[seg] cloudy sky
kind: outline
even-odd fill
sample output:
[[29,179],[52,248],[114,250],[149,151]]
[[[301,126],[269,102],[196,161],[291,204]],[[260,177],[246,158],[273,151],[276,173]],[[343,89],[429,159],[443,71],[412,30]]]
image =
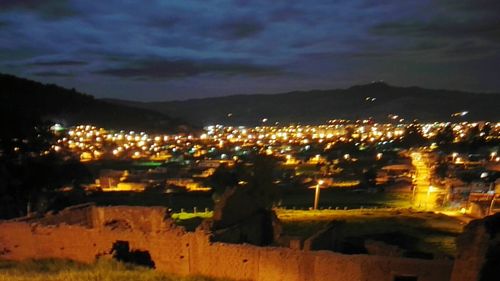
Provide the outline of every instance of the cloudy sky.
[[55,83],[97,96],[148,101],[182,99],[235,94],[272,93],[296,90],[340,88],[382,79],[391,84],[405,86],[415,85],[432,88],[443,88],[500,93],[500,0],[300,0],[102,0],[0,0],[0,72],[13,74],[43,82]]

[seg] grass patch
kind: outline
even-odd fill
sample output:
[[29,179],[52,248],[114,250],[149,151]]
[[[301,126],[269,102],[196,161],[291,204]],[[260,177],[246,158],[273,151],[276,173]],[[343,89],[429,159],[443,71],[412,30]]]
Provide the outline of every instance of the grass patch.
[[207,218],[211,218],[214,212],[210,211],[208,212],[187,213],[185,212],[179,213],[175,213],[171,216],[177,225],[183,226],[187,231],[193,231],[200,225],[203,220]]
[[204,277],[180,277],[163,273],[139,266],[130,265],[107,259],[100,259],[94,264],[88,265],[65,260],[36,260],[21,262],[16,262],[4,261],[0,262],[0,281],[98,281],[121,281],[125,280],[136,281],[223,281],[228,279],[215,279]]
[[[371,192],[367,190],[360,190],[333,188],[328,189],[322,189],[320,193],[319,204],[318,202],[319,208],[331,208],[335,209],[337,207],[341,209],[345,207],[351,208],[370,207],[409,207],[410,200],[407,194],[401,194],[385,192]],[[311,189],[304,190],[290,190],[283,194],[280,199],[280,205],[289,209],[295,208],[298,209],[307,209],[313,206],[315,190]]]
[[[372,239],[394,244],[410,251],[428,253],[438,256],[454,257],[456,252],[455,238],[463,231],[465,223],[456,218],[442,214],[415,211],[408,209],[366,209],[344,210],[293,210],[277,209],[277,214],[283,225],[283,235],[307,238],[323,228],[332,220],[342,220],[346,222],[342,229],[346,238],[358,241],[365,239]],[[178,225],[184,226],[189,231],[193,231],[200,224],[203,219],[212,217],[213,212],[201,213],[176,213],[171,216]]]
[[[345,237],[352,239],[364,239],[368,238],[395,244],[408,250],[430,253],[439,256],[445,256],[454,257],[456,250],[455,239],[462,231],[465,224],[458,219],[441,214],[436,214],[428,212],[417,212],[409,210],[376,210],[370,211],[364,210],[330,210],[308,211],[278,210],[278,216],[282,222],[284,234],[307,238],[324,227],[330,220],[342,220],[346,222],[342,229]],[[399,245],[397,239],[383,239],[397,236],[401,238]]]
[[207,218],[211,218],[213,214],[212,210],[208,212],[204,212],[190,213],[185,212],[179,213],[173,213],[171,217],[175,220],[178,221],[187,220],[195,218],[203,218],[201,219]]

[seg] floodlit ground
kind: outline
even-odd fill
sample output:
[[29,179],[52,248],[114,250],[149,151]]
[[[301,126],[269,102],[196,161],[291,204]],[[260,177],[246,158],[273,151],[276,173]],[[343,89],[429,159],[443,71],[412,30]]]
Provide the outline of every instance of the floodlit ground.
[[330,210],[308,211],[278,210],[278,217],[282,221],[284,233],[293,236],[308,237],[326,225],[331,220],[342,220],[346,222],[342,230],[345,237],[353,239],[371,239],[383,241],[389,244],[395,244],[410,251],[433,254],[439,256],[454,257],[456,250],[455,239],[462,231],[466,223],[458,218],[429,212],[419,212],[406,209],[381,209],[377,210]]
[[0,281],[98,281],[121,281],[125,280],[142,281],[223,281],[223,279],[214,279],[202,277],[193,277],[185,278],[168,275],[146,268],[128,265],[111,260],[99,260],[96,264],[90,265],[86,265],[63,260],[40,260],[38,261],[16,262],[8,262],[6,261],[0,262]]
[[190,231],[194,231],[196,228],[204,219],[212,217],[213,213],[214,212],[210,211],[208,212],[187,213],[185,212],[179,213],[175,213],[171,216],[174,220],[177,225],[183,226],[186,230]]
[[190,213],[184,212],[180,213],[176,213],[172,214],[172,218],[177,221],[177,220],[181,221],[183,220],[187,220],[195,218],[208,218],[212,217],[213,213],[214,212],[210,211],[208,212],[204,212]]
[[[347,207],[350,209],[356,209],[362,207],[410,207],[411,192],[403,193],[381,192],[376,192],[368,190],[356,189],[350,189],[329,188],[320,190],[319,204],[318,205],[320,209],[333,208],[342,208]],[[315,192],[313,188],[306,190],[290,190],[286,191],[278,203],[288,209],[307,209],[313,206]]]
[[[456,251],[455,239],[461,232],[470,219],[466,217],[461,217],[459,213],[453,212],[454,216],[441,213],[426,212],[409,209],[388,209],[318,210],[294,210],[276,209],[277,214],[283,225],[283,235],[300,237],[304,239],[309,237],[321,229],[329,222],[333,220],[341,220],[347,222],[342,228],[342,232],[347,241],[358,244],[365,239],[372,239],[399,246],[407,250],[415,257],[445,257],[454,258]],[[172,216],[178,224],[183,226],[192,231],[200,224],[203,219],[211,217],[212,212],[206,213],[177,213]],[[360,253],[354,250],[345,253]]]

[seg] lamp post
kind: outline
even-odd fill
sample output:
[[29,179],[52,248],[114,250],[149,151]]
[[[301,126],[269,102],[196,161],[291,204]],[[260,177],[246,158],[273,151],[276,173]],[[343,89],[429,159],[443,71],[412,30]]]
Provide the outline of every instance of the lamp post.
[[315,187],[315,196],[314,205],[313,209],[316,210],[317,210],[318,206],[319,199],[320,187],[324,182],[323,180],[319,180],[317,183],[317,185]]
[[496,195],[494,192],[492,199],[490,203],[490,205],[488,209],[488,215],[491,215],[493,210],[494,204],[495,206]]
[[429,186],[428,188],[426,200],[425,205],[425,209],[429,208],[428,207],[428,205],[430,198],[430,196],[431,192],[435,191],[433,190],[434,188],[433,186]]

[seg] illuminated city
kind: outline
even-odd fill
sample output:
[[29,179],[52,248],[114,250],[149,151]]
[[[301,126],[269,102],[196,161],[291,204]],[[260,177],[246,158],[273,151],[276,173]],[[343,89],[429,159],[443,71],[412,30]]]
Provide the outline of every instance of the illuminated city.
[[[105,158],[114,159],[145,159],[163,161],[168,159],[175,155],[189,156],[195,159],[228,159],[237,160],[239,155],[249,153],[253,151],[284,158],[290,163],[294,163],[294,157],[300,152],[309,150],[312,144],[321,151],[326,151],[339,142],[353,143],[361,150],[368,147],[377,146],[383,150],[383,145],[390,145],[395,141],[400,141],[408,127],[414,124],[378,124],[365,120],[351,124],[343,124],[344,120],[335,120],[331,123],[342,123],[335,125],[303,126],[299,125],[283,127],[271,126],[247,127],[237,127],[217,125],[207,126],[202,134],[196,135],[149,135],[143,132],[107,131],[103,128],[87,125],[76,126],[63,134],[51,148],[55,151],[68,151],[80,157],[80,161],[91,161]],[[466,137],[470,129],[480,125],[476,123],[464,123],[457,124],[443,123],[424,124],[420,125],[424,137],[431,140],[447,126],[451,127],[455,136],[453,142],[462,142]],[[492,129],[485,138],[491,142],[500,139],[500,123],[488,124]],[[322,157],[321,152],[306,161],[314,161]],[[491,160],[499,162],[500,158],[496,155],[491,155]],[[455,156],[454,162],[459,163],[461,158]]]
[[338,1],[191,0],[164,1],[1,0],[0,5],[0,281],[125,281],[500,281],[500,51],[499,30],[500,0]]
[[[367,120],[352,122],[344,120],[330,120],[327,125],[313,125],[239,127],[216,125],[207,126],[199,134],[151,135],[141,132],[109,131],[89,125],[80,125],[66,130],[59,125],[52,126],[59,138],[51,148],[54,152],[73,155],[83,163],[101,161],[136,161],[152,168],[151,173],[157,170],[161,173],[165,163],[180,163],[190,171],[181,178],[173,178],[154,182],[156,186],[164,186],[166,193],[169,184],[181,186],[188,191],[204,191],[209,192],[213,189],[201,180],[212,176],[220,165],[233,166],[237,163],[247,163],[249,155],[260,154],[275,158],[281,163],[283,170],[293,171],[287,180],[297,177],[310,184],[309,188],[354,188],[362,186],[362,175],[346,177],[342,167],[346,165],[355,166],[359,158],[371,157],[377,168],[374,172],[375,181],[380,187],[399,177],[410,177],[415,186],[399,193],[411,192],[411,197],[406,204],[413,207],[428,210],[439,210],[443,203],[437,204],[441,197],[452,198],[457,194],[448,186],[453,177],[436,179],[437,161],[435,152],[439,150],[438,137],[446,130],[451,129],[454,137],[451,143],[463,143],[477,127],[482,127],[477,136],[488,142],[498,141],[500,134],[500,123],[452,123],[413,124],[394,123],[380,124]],[[470,165],[486,168],[497,166],[500,160],[496,150],[484,155],[467,155],[454,152],[439,156],[452,167],[449,172]],[[140,182],[127,184],[123,182],[127,178],[122,175],[120,182],[110,185],[109,180],[104,183],[97,181],[97,185],[89,185],[90,189],[100,188],[104,191],[144,191],[153,181],[145,176]],[[394,153],[404,142],[407,131],[417,128],[427,142],[427,146]],[[454,209],[461,212],[470,212],[470,202],[454,201]],[[336,150],[336,146],[351,144],[354,150],[346,151]],[[492,189],[486,185],[478,192],[475,196]],[[411,165],[393,163],[399,161],[403,164],[405,158],[411,159]],[[318,199],[315,199],[314,209],[318,208]],[[479,156],[479,161],[471,159]]]

